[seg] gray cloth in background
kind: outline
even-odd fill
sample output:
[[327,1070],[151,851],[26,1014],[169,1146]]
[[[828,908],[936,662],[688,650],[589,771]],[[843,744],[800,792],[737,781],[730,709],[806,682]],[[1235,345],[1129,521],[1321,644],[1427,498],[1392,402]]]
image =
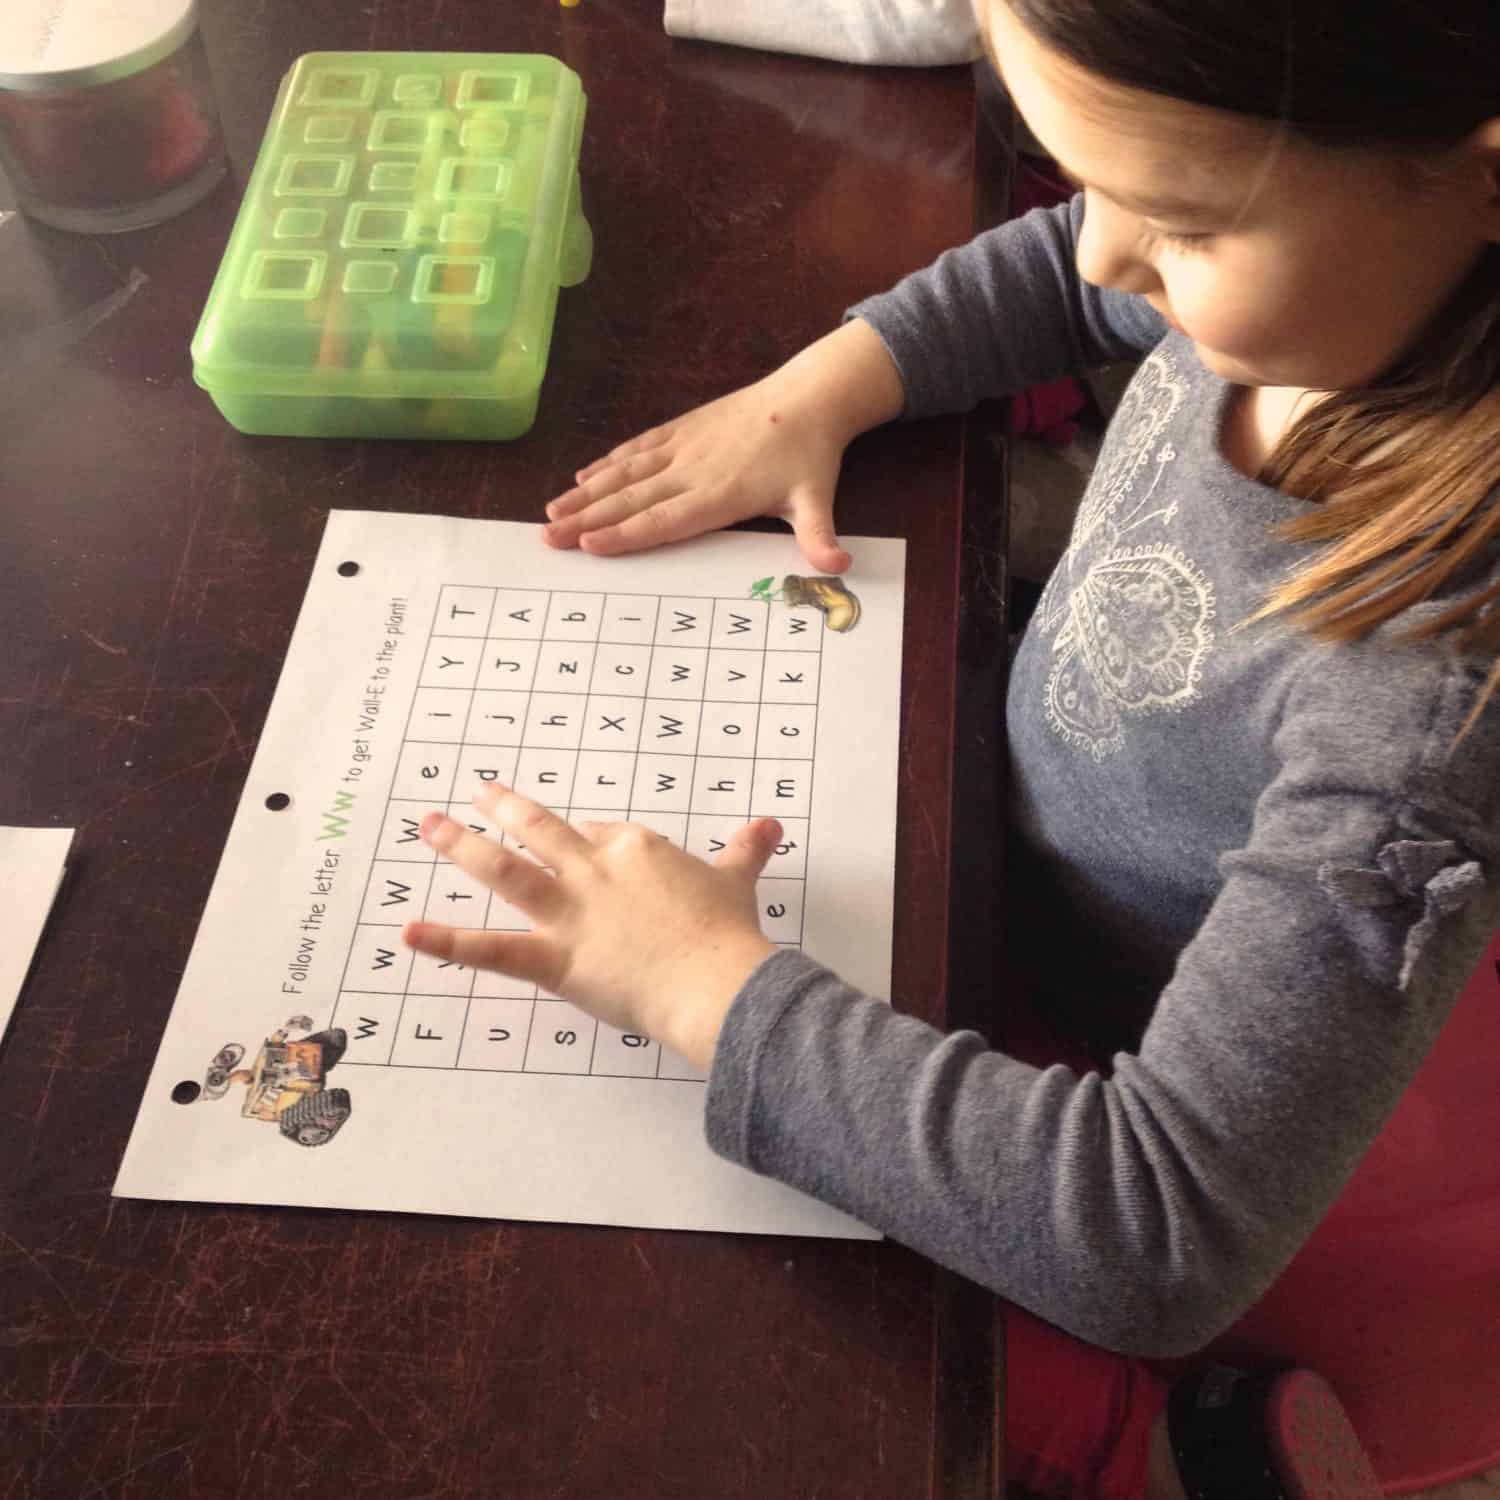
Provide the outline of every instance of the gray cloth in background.
[[972,62],[982,51],[971,0],[822,0],[816,4],[793,0],[665,0],[664,28],[672,36],[863,64],[928,66]]
[[974,1032],[947,1036],[856,992],[801,953],[771,956],[738,995],[719,1041],[706,1100],[708,1140],[721,1154],[824,1199],[1090,1342],[1138,1356],[1175,1356],[1199,1350],[1246,1311],[1314,1230],[1412,1078],[1500,916],[1500,703],[1454,748],[1484,673],[1445,644],[1405,644],[1391,627],[1359,645],[1329,648],[1276,623],[1240,626],[1305,550],[1271,534],[1305,505],[1243,476],[1222,457],[1218,439],[1229,388],[1141,300],[1085,286],[1072,268],[1078,204],[1038,212],[988,233],[856,309],[886,341],[906,382],[908,416],[942,412],[1122,357],[1146,356],[1112,423],[1071,536],[1013,663],[1007,714],[1012,767],[1012,889],[1027,897],[1018,932],[1039,932],[1054,1013],[1106,1063],[1099,1072],[1032,1067],[994,1050]]

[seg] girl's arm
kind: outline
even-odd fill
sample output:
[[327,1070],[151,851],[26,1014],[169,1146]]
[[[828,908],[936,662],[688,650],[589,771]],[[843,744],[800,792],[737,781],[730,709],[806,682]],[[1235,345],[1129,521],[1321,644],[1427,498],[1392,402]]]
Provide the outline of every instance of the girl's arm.
[[634,438],[575,474],[575,486],[547,504],[546,542],[611,556],[682,539],[756,515],[778,515],[790,523],[812,568],[842,573],[852,560],[837,543],[833,522],[834,494],[844,449],[856,435],[892,419],[970,410],[980,400],[1142,352],[1161,338],[1166,326],[1140,299],[1101,291],[1080,281],[1073,267],[1074,242],[1082,217],[1082,200],[1035,211],[950,252],[883,295],[856,305],[846,322],[766,378]]
[[[759,968],[725,1017],[706,1101],[709,1141],[727,1157],[826,1200],[1089,1342],[1137,1356],[1174,1357],[1197,1351],[1242,1316],[1276,1278],[1326,1214],[1421,1066],[1500,917],[1500,715],[1488,714],[1459,746],[1452,743],[1478,685],[1434,650],[1372,642],[1313,652],[1282,712],[1274,745],[1279,768],[1257,801],[1247,839],[1218,860],[1224,883],[1161,993],[1140,1045],[1114,1054],[1107,1073],[1025,1065],[969,1031],[946,1035],[851,989],[802,954],[779,953]],[[1109,977],[1089,1000],[1107,1012]]]
[[1066,203],[1030,212],[943,254],[929,267],[909,275],[888,292],[855,305],[849,313],[872,323],[900,368],[905,395],[904,416],[914,418],[968,411],[980,402],[1111,363],[1137,358],[1158,344],[1168,329],[1162,317],[1139,296],[1096,288],[1078,277],[1074,256],[1085,210],[1081,193]]
[[852,561],[838,545],[833,526],[834,493],[845,447],[858,435],[899,415],[904,400],[899,373],[885,346],[867,323],[854,319],[823,337],[766,378],[630,440],[575,475],[575,487],[548,503],[544,540],[556,547],[575,546],[596,555],[613,555],[671,542],[759,514],[778,515],[790,523],[810,564],[820,572],[839,573]]
[[[1199,1349],[1246,1311],[1315,1229],[1418,1069],[1500,915],[1500,724],[1485,722],[1456,750],[1417,721],[1431,699],[1394,681],[1398,658],[1375,647],[1343,647],[1343,670],[1309,669],[1276,738],[1281,770],[1259,800],[1249,842],[1223,857],[1224,887],[1164,991],[1139,1049],[1115,1054],[1111,1076],[1026,1065],[969,1031],[947,1035],[849,987],[803,954],[775,949],[756,928],[753,885],[778,834],[773,820],[750,824],[712,867],[645,830],[617,824],[586,837],[527,800],[490,789],[481,805],[550,867],[550,873],[433,813],[423,836],[534,919],[532,934],[467,933],[416,923],[404,936],[418,950],[534,980],[619,1028],[651,1035],[711,1072],[705,1113],[709,1142],[720,1154],[826,1201],[1090,1342],[1138,1356],[1176,1357]],[[1392,753],[1415,744],[1422,759]]]

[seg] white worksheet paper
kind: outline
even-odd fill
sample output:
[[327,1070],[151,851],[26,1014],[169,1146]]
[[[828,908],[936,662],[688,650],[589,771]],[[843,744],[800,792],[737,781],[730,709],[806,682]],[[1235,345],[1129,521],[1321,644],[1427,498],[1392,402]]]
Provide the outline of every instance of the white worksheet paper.
[[844,538],[858,560],[843,589],[816,584],[790,537],[726,532],[632,558],[600,559],[544,546],[537,526],[421,515],[332,512],[269,714],[114,1190],[119,1196],[357,1208],[620,1225],[874,1238],[850,1217],[714,1156],[704,1140],[705,1077],[648,1038],[622,1034],[532,986],[412,955],[398,935],[411,917],[522,931],[526,920],[419,841],[415,825],[434,807],[490,832],[469,799],[487,780],[508,783],[573,819],[640,821],[704,856],[750,816],[777,815],[786,833],[756,890],[764,929],[777,943],[802,947],[866,991],[889,993],[905,550],[896,539]]
[[66,858],[73,836],[73,829],[0,827],[0,909],[6,913],[0,950],[0,1039],[5,1034],[64,872]]

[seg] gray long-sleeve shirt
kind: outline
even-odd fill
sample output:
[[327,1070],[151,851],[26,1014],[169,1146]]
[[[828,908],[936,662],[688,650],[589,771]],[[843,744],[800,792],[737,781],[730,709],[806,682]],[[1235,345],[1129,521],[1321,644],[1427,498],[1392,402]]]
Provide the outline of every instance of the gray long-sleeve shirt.
[[1500,702],[1454,747],[1485,673],[1446,644],[1402,642],[1401,621],[1358,645],[1327,647],[1278,622],[1240,626],[1305,550],[1272,534],[1306,506],[1235,471],[1219,448],[1228,387],[1140,299],[1087,287],[1072,268],[1078,205],[1035,213],[981,237],[857,309],[891,349],[905,383],[908,416],[967,409],[978,400],[1122,357],[1146,356],[1108,432],[1071,538],[1013,662],[1007,713],[1013,784],[1011,862],[1028,897],[1027,924],[1046,932],[1046,992],[1075,1034],[1120,1046],[1102,1070],[1037,1069],[993,1049],[974,1032],[945,1035],[854,990],[801,953],[769,957],[736,998],[718,1044],[707,1097],[708,1140],[721,1154],[827,1200],[1090,1342],[1137,1355],[1172,1356],[1200,1349],[1249,1307],[1316,1227],[1413,1076],[1500,916]]

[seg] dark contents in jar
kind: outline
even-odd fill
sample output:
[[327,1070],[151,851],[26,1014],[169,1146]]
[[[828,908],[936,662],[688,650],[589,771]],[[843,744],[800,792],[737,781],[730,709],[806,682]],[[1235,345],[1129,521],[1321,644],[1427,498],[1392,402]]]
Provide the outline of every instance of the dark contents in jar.
[[177,52],[139,72],[110,82],[52,90],[0,91],[0,157],[19,195],[62,207],[106,210],[151,201],[190,179],[224,149],[210,101],[213,95],[201,42],[196,35]]

